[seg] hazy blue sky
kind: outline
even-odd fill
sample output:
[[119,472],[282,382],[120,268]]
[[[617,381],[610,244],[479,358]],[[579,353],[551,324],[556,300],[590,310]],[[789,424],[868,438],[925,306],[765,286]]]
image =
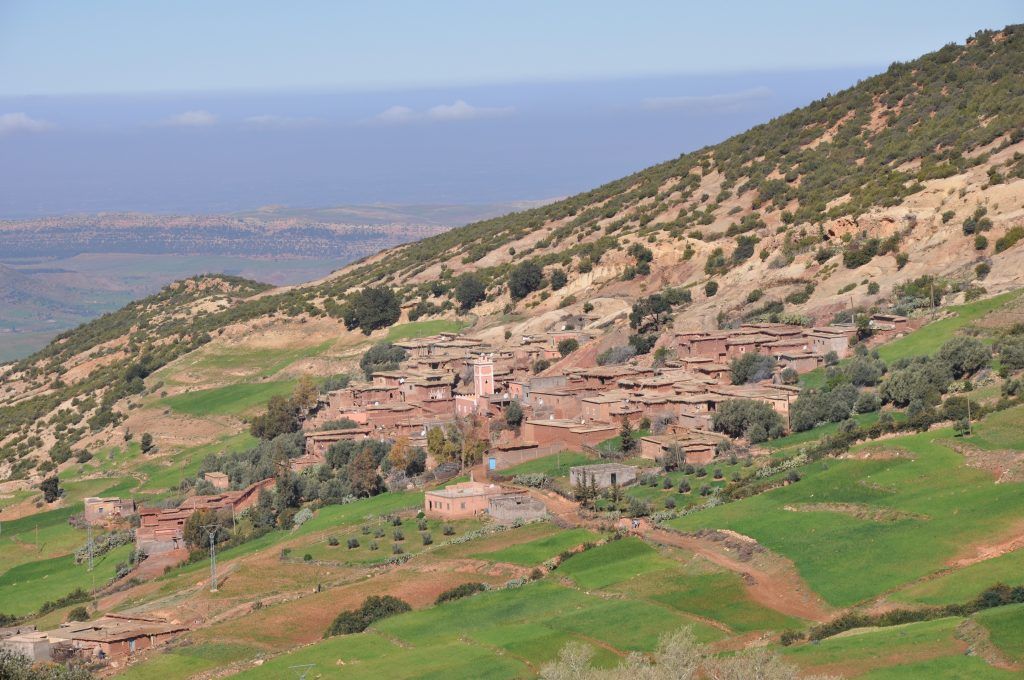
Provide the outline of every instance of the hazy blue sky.
[[1022,0],[927,1],[823,0],[712,2],[441,2],[267,2],[256,0],[107,1],[103,0],[0,0],[0,218],[97,210],[220,211],[277,203],[304,206],[377,202],[495,202],[553,197],[573,193],[721,139],[878,72],[893,61],[913,58],[983,29],[1024,21]]
[[188,90],[401,87],[666,74],[818,68],[883,64],[917,55],[952,40],[961,41],[975,28],[1001,26],[1024,17],[1021,0],[719,0],[715,2],[574,0],[347,2],[316,0],[198,0],[150,1],[128,0],[3,0],[0,4],[0,95]]

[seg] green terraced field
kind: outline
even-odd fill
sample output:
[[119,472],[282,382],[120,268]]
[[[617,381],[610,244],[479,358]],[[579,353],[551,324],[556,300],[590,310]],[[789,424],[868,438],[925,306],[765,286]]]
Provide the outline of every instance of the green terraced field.
[[[876,446],[902,448],[914,453],[917,459],[852,460],[813,464],[804,481],[670,522],[679,529],[728,528],[746,534],[794,561],[804,579],[829,602],[838,606],[850,605],[935,571],[966,545],[1003,530],[1024,513],[1024,495],[1017,484],[994,484],[989,473],[966,467],[959,455],[941,444],[952,434],[948,431],[936,431],[889,440]],[[860,503],[872,508],[913,514],[895,521],[874,521],[832,511],[795,512],[785,509],[797,503]]]
[[237,415],[264,405],[273,396],[290,394],[295,386],[295,381],[268,381],[259,383],[242,383],[221,387],[188,392],[165,398],[160,403],[179,413],[196,416],[225,415]]
[[570,549],[589,541],[596,541],[600,536],[585,529],[572,529],[560,531],[547,536],[492,552],[484,553],[476,553],[471,556],[481,559],[498,562],[506,562],[526,566],[536,566],[566,550]]

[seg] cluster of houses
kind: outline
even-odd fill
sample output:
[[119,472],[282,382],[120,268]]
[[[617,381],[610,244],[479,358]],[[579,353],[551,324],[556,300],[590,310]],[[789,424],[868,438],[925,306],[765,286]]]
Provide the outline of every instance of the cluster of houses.
[[33,626],[0,628],[0,647],[22,655],[36,662],[57,660],[76,655],[99,660],[117,660],[166,643],[173,637],[188,630],[187,625],[157,617],[116,613],[109,613],[93,621],[83,622],[68,622],[53,630],[39,631]]
[[[779,375],[788,367],[801,374],[823,365],[828,355],[847,356],[858,329],[850,323],[810,328],[776,323],[750,323],[731,330],[679,332],[663,339],[673,358],[658,369],[647,363],[550,369],[535,375],[532,369],[537,359],[559,360],[558,342],[571,338],[582,344],[592,338],[584,331],[564,330],[522,338],[518,346],[496,348],[479,339],[451,333],[395,343],[407,351],[408,357],[399,369],[374,373],[370,382],[328,393],[306,423],[306,454],[292,464],[299,469],[320,464],[331,445],[343,439],[385,439],[408,438],[413,445],[425,446],[428,432],[471,415],[498,422],[509,405],[516,401],[526,416],[517,433],[506,430],[494,438],[486,455],[487,469],[496,471],[564,449],[587,450],[616,435],[624,418],[634,425],[644,421],[664,423],[658,433],[642,438],[640,456],[660,460],[668,451],[684,453],[686,462],[704,464],[711,460],[722,437],[712,431],[712,419],[719,403],[737,398],[766,402],[788,422],[790,404],[798,397],[799,387],[784,384]],[[776,360],[774,374],[756,383],[731,385],[730,361],[747,353],[763,354]],[[897,334],[906,330],[906,318],[878,314],[870,321],[879,334]],[[324,427],[333,422],[345,422],[351,427],[340,429]]]

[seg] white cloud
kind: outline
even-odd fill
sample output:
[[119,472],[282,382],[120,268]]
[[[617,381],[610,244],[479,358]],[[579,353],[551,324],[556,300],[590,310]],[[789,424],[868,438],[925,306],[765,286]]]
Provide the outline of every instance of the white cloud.
[[32,118],[23,112],[0,114],[0,135],[17,133],[22,132],[28,132],[32,133],[45,131],[53,127],[51,123],[41,120]]
[[737,92],[712,95],[691,96],[660,97],[645,99],[642,103],[644,108],[652,110],[666,110],[670,109],[709,112],[732,112],[741,110],[751,103],[769,98],[774,94],[768,87],[758,87]]
[[317,121],[315,118],[301,118],[282,116],[270,114],[251,116],[243,119],[243,123],[248,126],[270,128],[293,127],[297,127],[311,124]]
[[419,114],[409,107],[401,106],[392,106],[379,114],[373,119],[379,122],[393,124],[398,124],[411,122],[419,118]]
[[440,105],[433,107],[426,112],[428,118],[441,121],[452,120],[465,120],[506,115],[512,112],[512,108],[499,108],[477,107],[468,104],[462,100],[458,100],[450,105]]
[[389,108],[374,117],[374,122],[389,124],[402,124],[420,121],[433,122],[443,122],[469,120],[507,115],[513,112],[512,107],[479,107],[471,105],[463,100],[458,100],[451,104],[442,104],[431,107],[423,111],[417,111],[409,107],[397,105]]
[[209,112],[204,110],[191,110],[166,118],[164,122],[165,125],[181,127],[206,127],[214,125],[217,121],[217,117]]

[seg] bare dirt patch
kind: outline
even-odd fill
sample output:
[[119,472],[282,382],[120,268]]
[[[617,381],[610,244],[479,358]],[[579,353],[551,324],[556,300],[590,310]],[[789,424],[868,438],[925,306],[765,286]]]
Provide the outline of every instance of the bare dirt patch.
[[986,543],[980,543],[969,546],[962,552],[960,557],[955,558],[946,564],[952,567],[962,568],[998,557],[1002,555],[1019,549],[1024,548],[1024,521],[1020,521],[1006,533],[1003,538]]
[[1024,670],[1024,665],[1012,661],[1006,658],[998,648],[991,642],[988,630],[983,626],[972,619],[967,619],[957,627],[955,637],[969,646],[967,653],[977,655],[990,665],[997,668],[1016,671]]
[[984,450],[965,442],[951,441],[947,445],[962,455],[968,466],[988,472],[993,476],[997,483],[1024,481],[1024,452],[1012,450]]

